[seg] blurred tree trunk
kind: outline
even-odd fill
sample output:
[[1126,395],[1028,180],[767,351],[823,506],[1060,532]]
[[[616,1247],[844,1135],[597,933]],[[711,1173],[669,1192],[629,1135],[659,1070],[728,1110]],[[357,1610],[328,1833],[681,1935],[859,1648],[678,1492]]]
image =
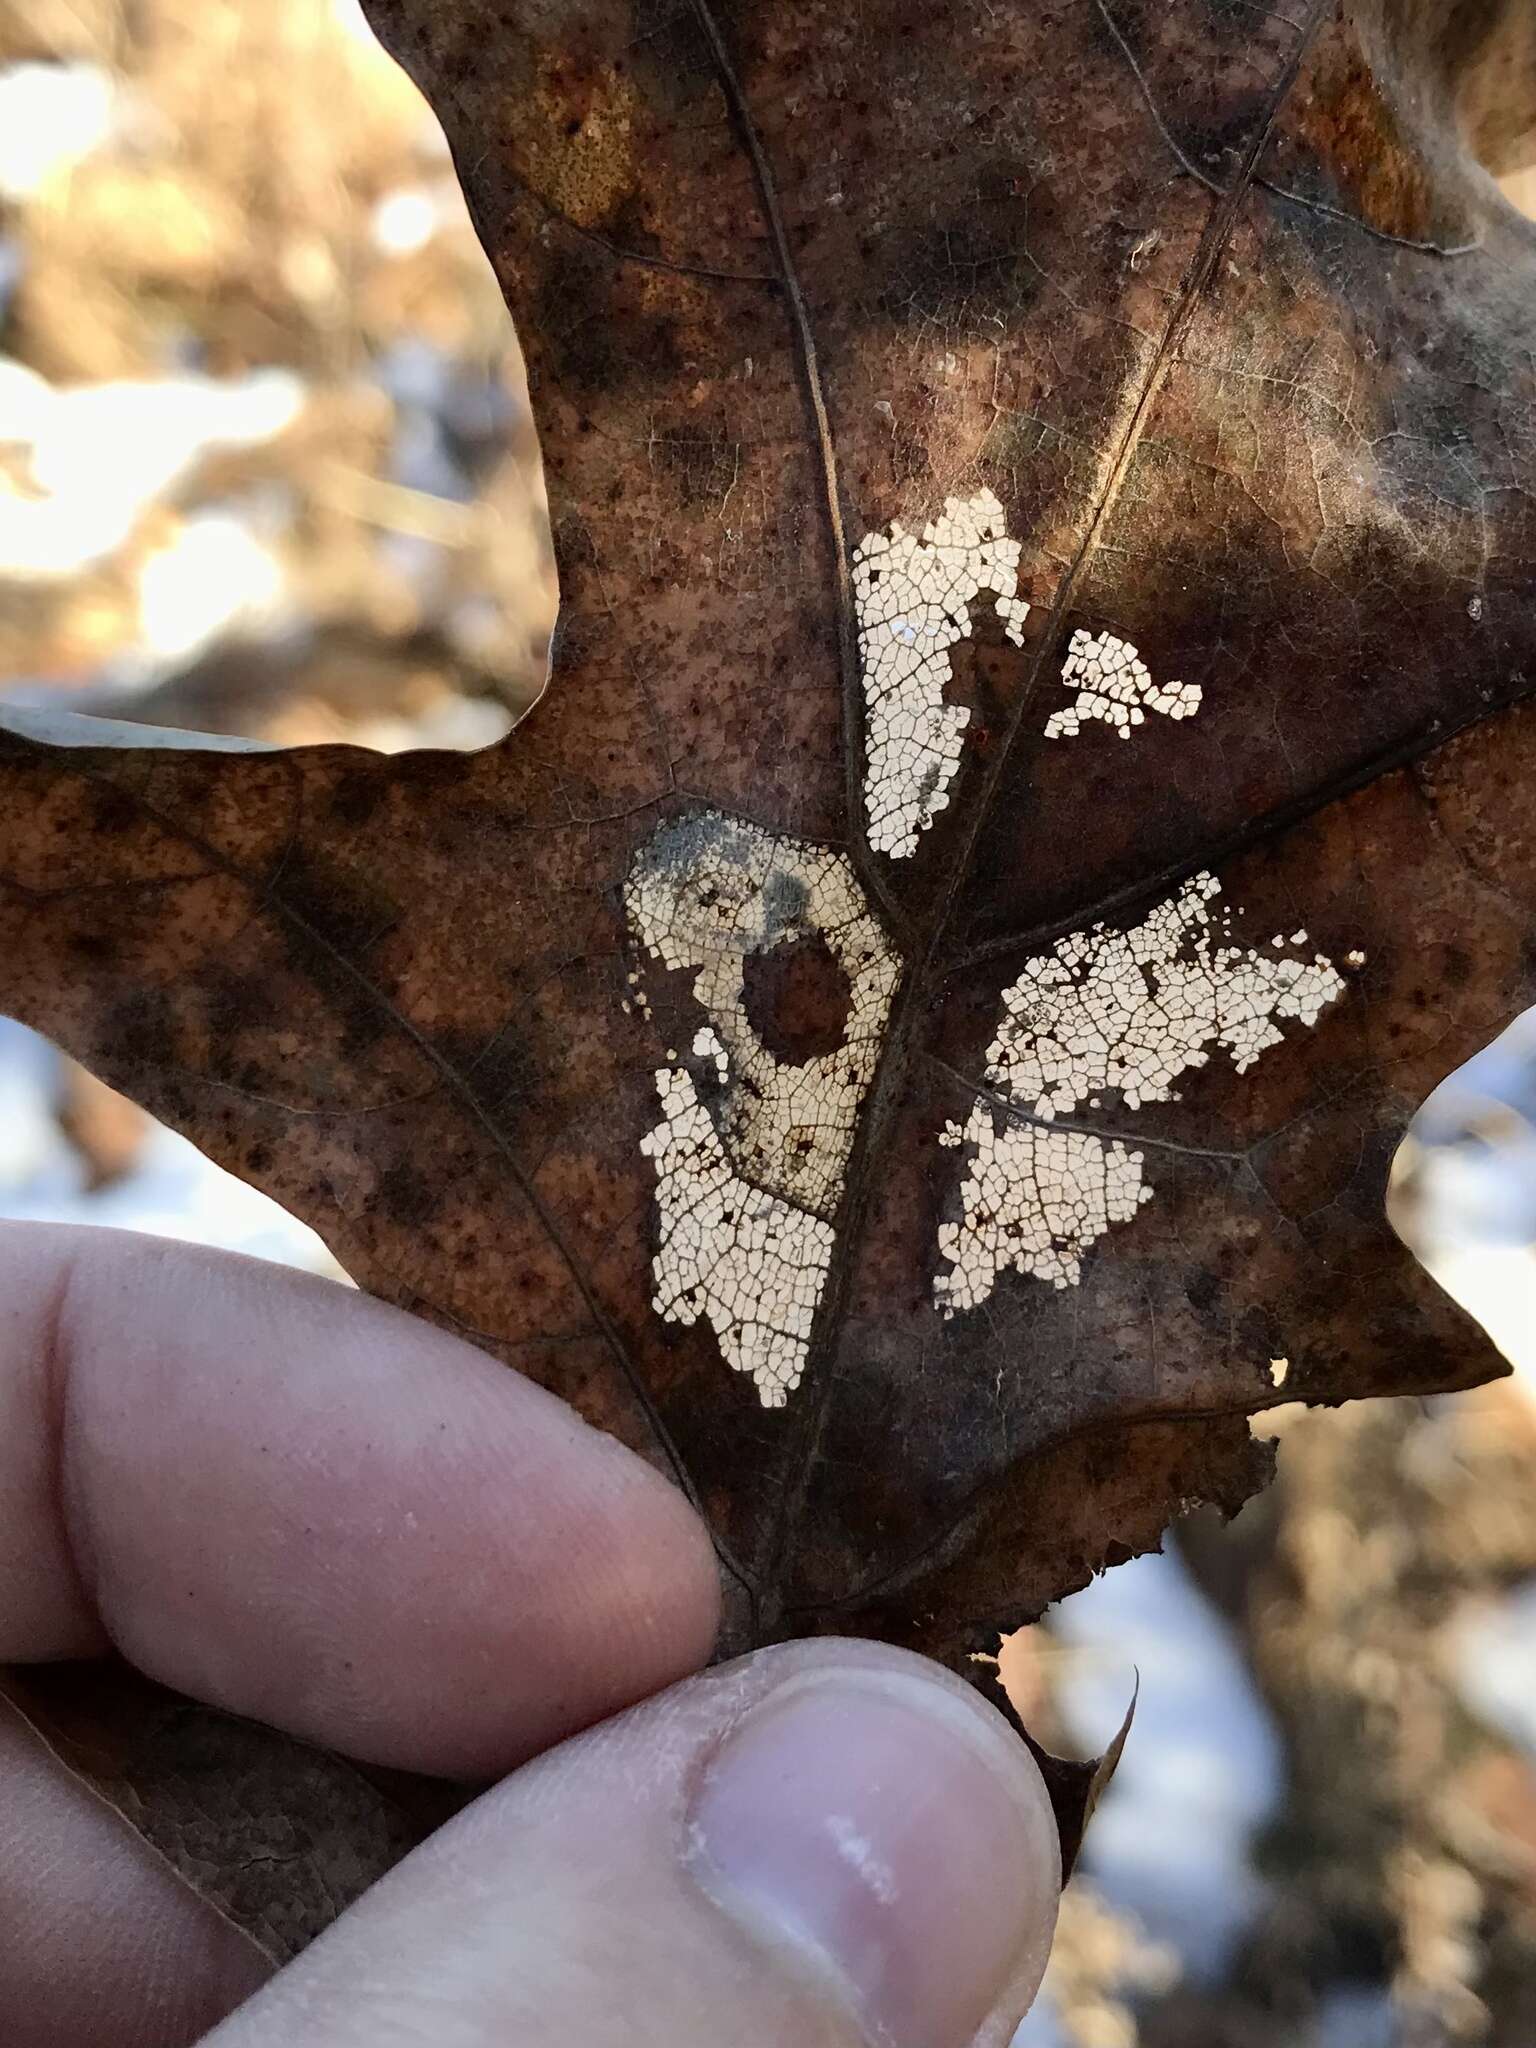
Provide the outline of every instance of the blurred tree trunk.
[[[1202,1517],[1180,1531],[1180,1549],[1198,1579],[1235,1623],[1253,1676],[1279,1727],[1288,1763],[1285,1805],[1259,1851],[1276,1896],[1233,1975],[1241,2004],[1204,2033],[1186,2009],[1180,2048],[1260,2048],[1274,2020],[1293,2030],[1308,2024],[1325,1989],[1353,1981],[1391,1984],[1402,2048],[1447,2048],[1462,2041],[1526,2047],[1536,2034],[1536,1782],[1529,1757],[1477,1717],[1462,1693],[1460,1635],[1471,1617],[1536,1568],[1536,1423],[1523,1395],[1509,1382],[1477,1396],[1431,1404],[1357,1404],[1336,1412],[1284,1412],[1278,1483],[1230,1532]],[[1154,2029],[1148,2044],[1176,2038]]]

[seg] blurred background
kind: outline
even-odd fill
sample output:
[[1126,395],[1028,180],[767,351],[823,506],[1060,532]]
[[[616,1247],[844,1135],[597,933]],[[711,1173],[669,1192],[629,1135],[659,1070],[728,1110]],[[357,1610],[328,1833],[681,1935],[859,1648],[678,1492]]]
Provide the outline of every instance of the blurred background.
[[[452,173],[441,128],[347,0],[0,0],[0,699],[290,743],[345,740],[381,749],[481,746],[501,736],[542,685],[556,594],[535,442],[516,339]],[[330,1268],[313,1235],[19,1029],[0,1022],[0,1208],[17,1215],[79,1216],[155,1229]]]
[[[556,597],[535,444],[516,343],[430,113],[347,0],[0,0],[0,700],[289,742],[478,747],[500,736],[541,686]],[[1154,1556],[1119,1568],[1009,1645],[1010,1682],[1045,1740],[1086,1751],[1112,1736],[1139,1671],[1142,1701],[1134,1735],[1067,1901],[1047,1990],[1018,2048],[1529,2048],[1536,2039],[1536,1408],[1519,1378],[1460,1400],[1275,1413],[1281,1479],[1228,1529],[1195,1516]],[[0,1214],[123,1224],[337,1272],[315,1235],[20,1028],[0,1020]],[[1536,215],[1536,172],[1509,193]]]

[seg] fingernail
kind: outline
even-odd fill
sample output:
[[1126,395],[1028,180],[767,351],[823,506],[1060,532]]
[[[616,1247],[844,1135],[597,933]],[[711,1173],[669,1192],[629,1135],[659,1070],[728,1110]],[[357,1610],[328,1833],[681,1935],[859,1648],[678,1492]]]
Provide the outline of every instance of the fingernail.
[[760,1936],[793,1944],[807,1961],[836,1977],[872,2039],[886,2048],[965,2048],[1010,1988],[1023,2004],[1034,1989],[1054,1921],[1060,1846],[1034,1761],[1011,1731],[926,1676],[858,1672],[806,1676],[769,1695],[727,1740],[699,1787],[691,1831],[698,1875],[714,1899]]

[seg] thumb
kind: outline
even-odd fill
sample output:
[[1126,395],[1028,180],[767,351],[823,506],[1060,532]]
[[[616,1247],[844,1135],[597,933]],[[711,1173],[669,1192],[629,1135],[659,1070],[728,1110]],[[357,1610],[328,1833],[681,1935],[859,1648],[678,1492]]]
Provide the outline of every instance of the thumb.
[[474,1804],[355,1905],[307,1953],[208,2036],[205,2048],[503,2047],[507,2042],[600,2048],[965,2048],[1003,2048],[1035,1993],[1054,1926],[1060,1867],[1056,1827],[1035,1763],[1001,1718],[953,1676],[909,1654],[862,1642],[825,1640],[777,1647],[697,1677],[540,1757]]

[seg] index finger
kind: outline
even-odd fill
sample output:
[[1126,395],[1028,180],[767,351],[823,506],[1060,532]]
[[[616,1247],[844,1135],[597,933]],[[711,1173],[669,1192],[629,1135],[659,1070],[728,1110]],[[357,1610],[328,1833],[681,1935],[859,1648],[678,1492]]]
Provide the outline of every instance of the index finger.
[[461,1341],[338,1285],[245,1259],[117,1232],[12,1224],[0,1227],[0,1662],[83,1656],[114,1645],[142,1670],[180,1690],[370,1761],[460,1776],[491,1776],[695,1668],[708,1657],[717,1620],[718,1582],[706,1535],[691,1508],[665,1480],[546,1393]]

